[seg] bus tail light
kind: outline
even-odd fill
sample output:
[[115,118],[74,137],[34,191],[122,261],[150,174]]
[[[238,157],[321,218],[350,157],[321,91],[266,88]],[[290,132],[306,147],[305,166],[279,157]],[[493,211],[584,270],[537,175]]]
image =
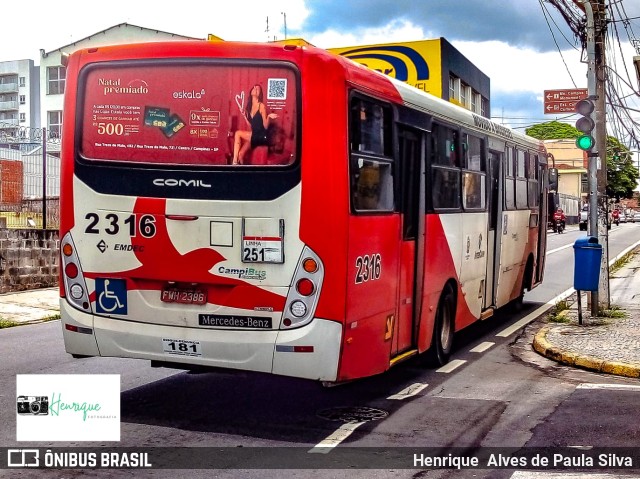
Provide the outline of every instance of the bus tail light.
[[86,284],[77,253],[70,233],[67,233],[62,240],[61,245],[61,256],[64,286],[66,294],[66,300],[74,307],[85,312],[92,313]]
[[321,289],[324,276],[324,269],[319,257],[309,248],[305,246],[302,252],[299,263],[296,268],[286,301],[281,324],[280,329],[291,329],[300,327],[307,324],[312,321],[314,315]]
[[301,278],[296,284],[296,289],[298,293],[304,296],[310,296],[313,292],[315,288],[314,283],[310,279],[306,278]]

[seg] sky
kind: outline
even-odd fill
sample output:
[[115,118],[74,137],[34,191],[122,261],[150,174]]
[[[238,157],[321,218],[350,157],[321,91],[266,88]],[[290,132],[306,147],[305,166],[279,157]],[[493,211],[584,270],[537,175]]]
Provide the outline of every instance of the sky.
[[[246,0],[239,3],[216,0],[186,0],[171,3],[143,0],[110,0],[99,8],[87,0],[58,0],[55,5],[43,0],[23,0],[20,9],[31,11],[33,15],[22,15],[19,20],[4,19],[0,35],[0,61],[30,59],[39,65],[40,49],[49,52],[121,23],[125,23],[196,38],[206,38],[209,33],[228,40],[261,42],[284,38],[301,37],[318,47],[327,48],[399,41],[408,41],[444,37],[491,79],[491,115],[494,120],[522,131],[527,126],[556,119],[566,119],[568,115],[556,116],[543,114],[543,90],[587,87],[586,64],[581,63],[581,50],[568,26],[552,5],[542,0]],[[619,69],[628,69],[628,74],[621,75],[629,85],[625,91],[633,108],[640,110],[639,88],[632,62],[633,55],[638,55],[628,40],[624,27],[630,28],[640,39],[640,0],[606,0],[616,8],[623,7],[627,17],[634,18],[628,25],[618,24],[623,42],[616,47]],[[632,113],[640,122],[640,111]]]

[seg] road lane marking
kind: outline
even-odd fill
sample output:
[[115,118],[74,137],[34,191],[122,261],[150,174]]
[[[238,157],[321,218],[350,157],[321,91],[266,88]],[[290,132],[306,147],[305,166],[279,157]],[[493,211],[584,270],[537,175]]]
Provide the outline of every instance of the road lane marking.
[[481,353],[487,350],[496,344],[493,342],[483,342],[478,345],[469,351],[472,352],[477,353]]
[[547,251],[546,254],[551,254],[565,249],[573,246],[573,244],[569,244],[552,250]]
[[497,337],[507,337],[514,333],[534,320],[552,308],[560,301],[565,299],[575,292],[574,288],[570,288],[559,295],[553,298],[544,305],[530,313],[520,320],[496,334]]
[[460,366],[466,363],[468,361],[464,360],[457,359],[450,362],[444,366],[436,370],[436,372],[445,373],[449,373],[451,372]]
[[314,453],[327,454],[335,447],[350,436],[358,427],[365,423],[364,421],[360,422],[353,422],[345,423],[332,434],[311,449],[306,452],[310,453]]
[[417,395],[421,391],[429,385],[425,383],[416,383],[411,385],[397,393],[387,397],[387,399],[394,400],[403,400],[410,397]]

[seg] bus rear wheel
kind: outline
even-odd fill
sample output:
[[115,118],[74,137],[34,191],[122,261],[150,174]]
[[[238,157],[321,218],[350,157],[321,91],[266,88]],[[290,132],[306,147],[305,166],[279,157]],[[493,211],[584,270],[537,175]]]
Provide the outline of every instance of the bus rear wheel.
[[451,286],[447,284],[440,297],[436,313],[433,336],[431,344],[426,357],[428,364],[432,366],[441,366],[446,364],[449,360],[453,345],[455,325],[455,295]]

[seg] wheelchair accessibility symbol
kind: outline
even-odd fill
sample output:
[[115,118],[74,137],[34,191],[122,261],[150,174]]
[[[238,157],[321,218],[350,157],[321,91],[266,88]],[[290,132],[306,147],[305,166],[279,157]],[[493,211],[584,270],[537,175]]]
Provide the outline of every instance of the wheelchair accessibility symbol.
[[127,314],[127,298],[126,281],[121,279],[96,278],[95,287],[96,285],[96,313]]

